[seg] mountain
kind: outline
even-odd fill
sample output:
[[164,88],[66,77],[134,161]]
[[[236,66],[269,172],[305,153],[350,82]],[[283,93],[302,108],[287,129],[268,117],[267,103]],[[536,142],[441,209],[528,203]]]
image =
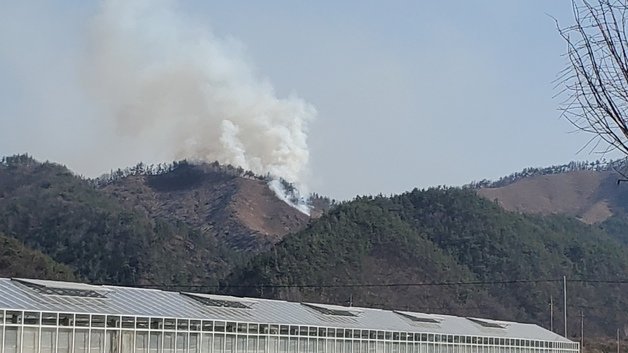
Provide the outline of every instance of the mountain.
[[27,247],[16,239],[8,237],[0,233],[0,277],[11,277],[36,278],[60,280],[72,281],[77,279],[71,268],[55,261],[48,256],[38,251],[33,250]]
[[[628,273],[628,248],[600,229],[564,216],[541,217],[508,212],[492,202],[480,197],[472,189],[443,188],[414,191],[393,197],[359,198],[339,206],[300,232],[287,237],[270,251],[255,257],[234,272],[227,281],[233,285],[229,292],[235,294],[336,303],[346,303],[350,299],[353,304],[473,316],[481,315],[504,319],[534,322],[548,327],[550,297],[560,298],[562,285],[560,280],[564,274],[575,282],[570,282],[569,310],[587,310],[587,331],[593,334],[612,333],[616,328],[628,324],[623,314],[628,308],[628,298],[624,298],[621,286],[599,283],[575,281],[589,279],[625,278]],[[555,327],[562,326],[560,310],[555,308]],[[571,320],[571,332],[577,332],[576,321]],[[458,282],[469,283],[465,285],[449,285]],[[355,284],[369,284],[366,288]]]
[[587,223],[595,223],[603,221],[612,216],[616,210],[613,202],[618,191],[616,185],[617,177],[611,172],[581,171],[575,171],[562,174],[545,175],[535,176],[519,180],[506,186],[491,188],[482,188],[478,190],[478,194],[490,200],[497,200],[500,206],[508,210],[517,212],[548,215],[553,214],[564,214],[576,217]]
[[192,164],[185,162],[178,162],[163,172],[149,174],[142,172],[111,178],[105,182],[99,182],[99,189],[113,197],[126,207],[141,212],[151,219],[161,219],[176,223],[181,222],[204,235],[217,238],[239,251],[259,251],[267,248],[287,234],[302,229],[309,221],[310,217],[278,199],[274,192],[270,190],[265,180],[243,171],[217,164]]
[[[292,226],[297,227],[305,222],[306,217],[277,198],[258,180],[247,180],[216,169],[209,170],[179,162],[161,175],[133,175],[117,174],[117,178],[107,178],[108,182],[89,180],[77,176],[63,166],[49,162],[40,163],[25,155],[4,158],[0,164],[0,231],[31,249],[42,252],[55,261],[73,269],[76,276],[90,282],[122,284],[187,284],[213,285],[227,274],[231,267],[246,256],[246,249],[261,249],[285,234]],[[246,240],[246,248],[240,247],[242,238]],[[256,245],[252,239],[257,237],[261,238]]]
[[521,213],[546,215],[559,214],[575,217],[588,224],[600,223],[616,215],[626,214],[628,203],[628,184],[618,182],[625,178],[615,170],[620,162],[611,162],[607,164],[571,164],[552,168],[536,169],[530,168],[511,176],[502,178],[496,182],[484,182],[474,185],[479,195],[495,202],[507,210]]
[[[275,196],[268,188],[266,179],[239,169],[214,163],[197,165],[183,162],[154,166],[139,165],[96,179],[84,179],[57,163],[40,163],[24,155],[3,158],[0,162],[0,264],[3,275],[48,278],[74,278],[88,282],[147,286],[334,303],[344,305],[360,305],[533,322],[549,327],[549,300],[555,300],[554,327],[562,327],[562,277],[567,276],[570,332],[579,332],[575,312],[584,311],[588,335],[612,335],[618,327],[628,327],[624,314],[628,308],[624,282],[615,280],[628,277],[628,221],[623,194],[607,170],[569,170],[549,175],[525,174],[500,185],[483,185],[485,189],[513,188],[539,178],[534,188],[550,193],[561,186],[571,185],[551,198],[563,197],[557,207],[572,211],[523,213],[509,211],[490,198],[479,196],[483,188],[438,188],[413,191],[390,197],[361,197],[337,204],[317,195],[315,217],[307,217]],[[587,224],[571,216],[598,202],[605,202],[612,215],[596,224]],[[549,181],[545,179],[563,178],[569,173],[570,183]],[[578,207],[564,204],[582,201]]]

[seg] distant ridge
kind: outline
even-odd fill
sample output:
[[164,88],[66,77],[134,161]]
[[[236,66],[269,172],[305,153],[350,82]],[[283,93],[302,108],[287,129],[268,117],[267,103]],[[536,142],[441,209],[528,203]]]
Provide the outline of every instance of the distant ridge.
[[598,172],[611,171],[618,173],[624,173],[628,167],[628,159],[620,159],[608,161],[603,159],[591,162],[579,162],[573,161],[569,163],[565,164],[546,167],[530,167],[495,180],[484,179],[479,181],[474,181],[464,186],[474,188],[496,188],[506,186],[523,179],[538,176],[561,174],[578,171],[594,171]]
[[575,217],[586,223],[592,224],[602,222],[614,215],[625,213],[624,197],[627,193],[627,186],[618,184],[618,180],[623,179],[622,173],[626,168],[626,159],[607,162],[603,161],[587,162],[572,162],[564,165],[541,168],[529,168],[494,181],[485,180],[472,183],[466,186],[475,189],[479,195],[497,203],[505,209],[521,213],[546,215],[561,214]]
[[[81,178],[59,164],[37,161],[25,155],[5,158],[0,161],[0,232],[5,235],[0,252],[0,263],[19,265],[1,267],[6,277],[75,278],[88,282],[265,297],[345,305],[354,305],[475,317],[486,315],[505,320],[522,320],[547,326],[549,298],[560,298],[563,275],[569,278],[571,310],[585,309],[589,336],[614,335],[617,327],[628,327],[625,314],[628,308],[623,279],[628,278],[628,185],[618,184],[612,171],[582,170],[527,176],[504,186],[492,188],[431,188],[390,196],[360,197],[333,205],[319,217],[308,217],[276,197],[264,180],[224,166],[183,163],[157,167],[138,166],[97,181]],[[528,206],[546,205],[545,213],[564,213],[548,216],[506,211],[490,198],[477,195],[487,191],[500,191],[498,198],[508,194],[515,203],[529,196]],[[592,226],[568,216],[569,212],[588,221],[601,219],[612,213],[606,221]],[[574,315],[568,323],[570,332],[578,332],[579,322]],[[554,324],[559,327],[562,314],[557,305]],[[323,209],[326,198],[314,196],[315,203]]]
[[209,164],[203,163],[195,164],[184,161],[180,161],[168,166],[146,167],[139,165],[125,173],[118,171],[97,181],[98,189],[112,196],[128,207],[143,211],[152,218],[158,218],[176,222],[182,222],[204,234],[209,234],[223,240],[235,250],[258,251],[266,248],[289,232],[302,229],[309,221],[309,217],[279,199],[268,187],[267,182],[264,178],[238,168],[213,163]]

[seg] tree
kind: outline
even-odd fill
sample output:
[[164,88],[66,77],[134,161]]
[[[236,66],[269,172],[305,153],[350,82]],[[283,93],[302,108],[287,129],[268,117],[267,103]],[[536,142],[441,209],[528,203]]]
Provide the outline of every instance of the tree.
[[628,156],[628,35],[626,25],[628,18],[628,0],[572,0],[572,7],[575,24],[565,27],[557,26],[560,34],[567,44],[566,56],[569,63],[557,81],[562,88],[560,95],[565,98],[561,105],[562,115],[578,129],[593,135],[587,146],[591,146],[593,150],[604,153],[615,149]]

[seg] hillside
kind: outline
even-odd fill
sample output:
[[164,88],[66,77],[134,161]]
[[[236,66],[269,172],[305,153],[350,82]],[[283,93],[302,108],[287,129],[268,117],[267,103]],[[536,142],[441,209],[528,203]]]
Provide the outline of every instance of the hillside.
[[183,223],[148,217],[145,213],[125,206],[106,193],[98,190],[88,181],[74,175],[65,167],[51,163],[39,163],[26,156],[17,156],[4,159],[0,166],[0,232],[21,242],[30,248],[40,251],[59,263],[69,266],[78,276],[91,282],[121,284],[129,284],[216,283],[240,257],[215,237],[202,234]]
[[149,218],[183,223],[204,235],[218,238],[236,250],[259,251],[278,241],[286,234],[302,229],[309,221],[309,217],[283,202],[270,190],[263,179],[251,176],[245,177],[231,169],[217,165],[195,165],[183,162],[166,172],[157,174],[141,173],[113,179],[99,188],[127,207],[143,213]]
[[609,171],[579,170],[556,174],[536,175],[519,179],[500,187],[484,187],[477,190],[479,195],[490,200],[495,200],[506,210],[530,214],[539,214],[543,215],[560,214],[572,216],[590,224],[602,222],[614,215],[620,213],[625,213],[625,205],[628,194],[627,186],[623,184],[618,185],[617,180],[621,177],[615,172]]
[[[76,278],[90,282],[148,286],[216,292],[219,287],[232,294],[371,306],[534,322],[548,327],[548,304],[551,296],[556,304],[554,326],[561,327],[562,275],[569,276],[569,313],[585,311],[589,335],[611,335],[617,327],[628,325],[623,314],[628,308],[624,284],[603,281],[628,278],[628,219],[626,198],[611,175],[599,177],[609,171],[570,171],[567,180],[563,174],[528,176],[499,187],[503,191],[510,187],[513,200],[520,192],[528,196],[532,187],[555,196],[547,197],[566,213],[582,212],[587,204],[606,201],[612,215],[593,226],[557,212],[510,212],[472,188],[445,188],[418,190],[391,197],[360,197],[321,212],[331,204],[327,198],[316,196],[319,218],[308,218],[278,199],[267,188],[264,180],[247,172],[215,163],[198,165],[181,162],[153,169],[139,166],[94,181],[79,177],[59,164],[37,162],[26,155],[4,158],[0,164],[0,269],[4,275],[49,278]],[[570,332],[578,332],[578,320],[569,320]],[[514,189],[535,180],[527,189]],[[582,202],[574,207],[570,202]]]
[[[600,230],[565,217],[535,217],[506,212],[495,204],[477,196],[472,190],[450,189],[431,189],[423,191],[418,190],[390,198],[359,198],[336,208],[303,231],[288,237],[269,252],[258,256],[233,274],[227,282],[234,284],[231,293],[304,300],[344,303],[351,297],[354,304],[468,315],[481,315],[512,320],[529,321],[548,326],[548,304],[551,296],[560,298],[561,284],[555,281],[565,275],[572,279],[624,278],[628,273],[628,248]],[[570,284],[570,310],[586,309],[588,333],[612,333],[627,322],[621,313],[628,309],[628,299],[624,298],[620,287],[603,284],[574,282]],[[494,282],[502,284],[461,285],[381,286],[387,284],[446,282]],[[334,284],[372,284],[368,287],[334,286]],[[501,283],[513,280],[540,280],[532,283]],[[560,327],[560,310],[555,310],[555,326]],[[569,323],[575,333],[577,321]],[[260,282],[269,285],[260,289]]]
[[0,233],[0,277],[10,277],[37,278],[72,281],[78,279],[74,276],[72,268],[57,262],[40,252],[30,249],[16,239],[5,236]]

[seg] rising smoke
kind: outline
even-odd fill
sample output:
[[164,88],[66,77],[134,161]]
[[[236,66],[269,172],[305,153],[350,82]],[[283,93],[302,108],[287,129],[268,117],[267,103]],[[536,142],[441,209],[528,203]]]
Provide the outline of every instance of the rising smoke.
[[[242,51],[237,42],[218,37],[202,26],[193,24],[191,20],[176,10],[172,1],[162,0],[105,0],[91,25],[85,71],[86,85],[113,120],[119,134],[130,137],[139,144],[151,146],[174,159],[185,158],[200,161],[217,161],[241,167],[259,174],[280,177],[302,188],[308,163],[307,126],[317,113],[312,106],[298,97],[278,98],[269,82],[256,76],[251,67],[243,58]],[[273,182],[270,187],[280,194],[282,189]],[[279,195],[285,200],[290,200],[284,195]]]

